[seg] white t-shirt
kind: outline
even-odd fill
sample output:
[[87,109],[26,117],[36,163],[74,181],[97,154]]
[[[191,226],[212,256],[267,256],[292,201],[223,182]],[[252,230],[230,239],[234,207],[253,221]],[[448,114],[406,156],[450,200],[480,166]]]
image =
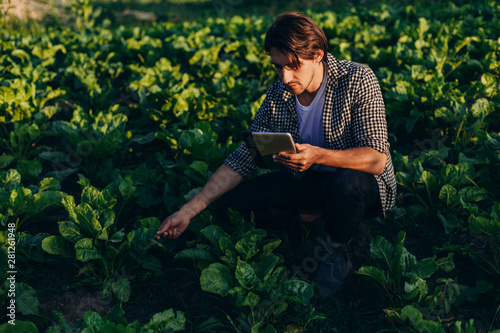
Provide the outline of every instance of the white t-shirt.
[[[326,92],[327,70],[326,71],[327,64],[323,62],[324,73],[321,87],[310,105],[307,106],[301,105],[296,95],[295,97],[296,101],[296,107],[300,129],[299,131],[301,143],[305,143],[323,148],[327,148],[323,133],[323,111]],[[334,171],[335,168],[314,164],[311,169],[319,171]]]

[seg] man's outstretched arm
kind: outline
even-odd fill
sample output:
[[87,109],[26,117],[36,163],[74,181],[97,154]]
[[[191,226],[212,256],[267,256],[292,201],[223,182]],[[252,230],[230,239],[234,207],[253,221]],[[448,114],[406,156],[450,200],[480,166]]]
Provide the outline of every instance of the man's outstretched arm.
[[199,214],[202,211],[211,203],[238,185],[243,180],[242,176],[228,166],[224,164],[216,170],[216,171],[210,178],[200,192],[199,192],[189,201],[185,204],[176,212],[166,218],[158,229],[157,234],[163,238],[167,237],[171,239],[174,239],[180,236],[187,228],[192,218]]

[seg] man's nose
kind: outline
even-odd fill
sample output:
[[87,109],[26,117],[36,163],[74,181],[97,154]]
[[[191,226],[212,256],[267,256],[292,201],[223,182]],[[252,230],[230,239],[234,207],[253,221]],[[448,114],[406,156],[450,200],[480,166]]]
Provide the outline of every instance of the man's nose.
[[291,80],[292,82],[293,74],[292,76],[292,71],[285,69],[283,69],[283,77],[282,79],[285,84],[288,84]]

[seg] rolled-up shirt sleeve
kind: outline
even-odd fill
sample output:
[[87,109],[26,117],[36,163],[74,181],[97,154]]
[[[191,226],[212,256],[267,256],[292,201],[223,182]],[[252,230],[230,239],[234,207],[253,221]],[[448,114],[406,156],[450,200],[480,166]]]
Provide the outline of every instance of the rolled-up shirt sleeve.
[[[244,142],[231,154],[227,158],[223,163],[230,167],[244,178],[250,177],[256,171],[256,165],[246,145]],[[270,106],[270,100],[267,95],[256,114],[251,127],[251,132],[266,132],[271,131],[269,126]]]
[[388,141],[387,126],[385,107],[379,83],[374,73],[370,68],[363,66],[362,68],[363,74],[354,95],[354,102],[352,116],[353,130],[356,147],[371,147],[382,153],[389,154],[389,149],[390,145]]

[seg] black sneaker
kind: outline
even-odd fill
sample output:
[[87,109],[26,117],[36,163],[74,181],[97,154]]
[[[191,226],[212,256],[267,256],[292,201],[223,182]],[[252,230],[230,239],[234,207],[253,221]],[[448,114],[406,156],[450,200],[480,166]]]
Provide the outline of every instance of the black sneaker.
[[328,257],[323,260],[312,282],[316,284],[319,289],[319,293],[321,297],[331,297],[337,294],[341,289],[346,279],[352,275],[353,271],[353,267],[347,252],[346,246],[339,248],[333,248],[329,245],[325,250],[329,253]]

